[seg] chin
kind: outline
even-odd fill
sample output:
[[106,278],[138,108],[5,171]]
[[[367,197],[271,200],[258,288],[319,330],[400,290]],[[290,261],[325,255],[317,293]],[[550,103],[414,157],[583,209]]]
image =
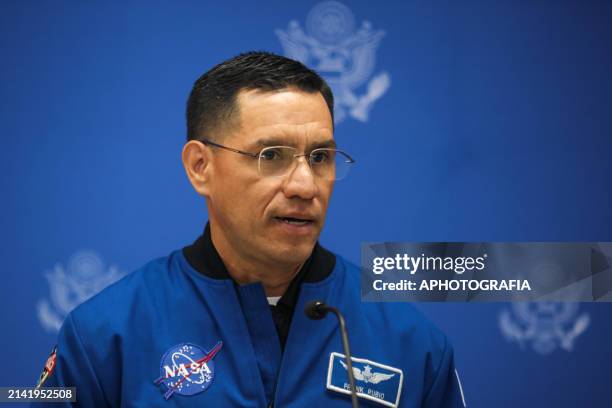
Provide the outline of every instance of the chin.
[[276,248],[272,248],[272,258],[278,260],[278,262],[290,264],[301,263],[305,261],[311,254],[314,247],[314,242],[309,242],[307,243],[303,243],[296,245],[288,245],[286,244],[277,246]]

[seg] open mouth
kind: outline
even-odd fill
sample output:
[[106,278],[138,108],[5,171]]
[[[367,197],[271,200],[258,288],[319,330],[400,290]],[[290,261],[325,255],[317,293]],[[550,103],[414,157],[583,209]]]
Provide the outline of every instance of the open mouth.
[[274,217],[281,222],[286,223],[292,225],[301,226],[308,225],[313,223],[313,221],[308,219],[303,219],[288,217]]

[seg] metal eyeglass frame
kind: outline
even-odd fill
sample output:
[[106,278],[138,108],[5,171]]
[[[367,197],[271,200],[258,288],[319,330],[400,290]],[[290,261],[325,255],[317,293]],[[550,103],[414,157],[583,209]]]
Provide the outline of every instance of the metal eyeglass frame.
[[[267,146],[263,148],[257,153],[252,153],[229,147],[213,142],[205,138],[196,140],[206,145],[212,146],[220,148],[236,153],[251,157],[260,160],[261,152],[267,149],[276,147],[289,148],[293,148],[290,146]],[[313,152],[319,150],[334,150],[335,152],[339,152],[348,158],[349,161],[346,163],[354,164],[355,160],[351,156],[345,152],[337,149],[331,148],[318,148],[313,150],[307,154],[306,153],[297,155],[298,154],[294,155],[294,159],[301,157],[308,157],[307,162],[312,172],[312,166],[310,161],[310,157]]]

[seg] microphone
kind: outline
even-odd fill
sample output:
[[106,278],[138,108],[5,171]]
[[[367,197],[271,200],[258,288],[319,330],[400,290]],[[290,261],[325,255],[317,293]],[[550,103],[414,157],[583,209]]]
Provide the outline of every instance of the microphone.
[[341,312],[334,307],[330,306],[319,300],[314,300],[307,303],[304,310],[307,317],[314,320],[321,320],[331,311],[338,319],[340,328],[348,376],[351,392],[352,408],[358,408],[359,406],[356,391],[354,375],[352,365],[351,355],[348,338],[348,332],[346,328],[345,320]]

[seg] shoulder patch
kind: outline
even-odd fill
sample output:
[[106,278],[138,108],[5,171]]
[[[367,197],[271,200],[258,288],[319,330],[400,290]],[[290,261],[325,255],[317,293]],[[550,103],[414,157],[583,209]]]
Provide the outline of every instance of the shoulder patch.
[[46,362],[42,372],[37,382],[36,387],[37,389],[44,385],[45,381],[52,375],[56,364],[57,348],[57,344],[52,350]]

